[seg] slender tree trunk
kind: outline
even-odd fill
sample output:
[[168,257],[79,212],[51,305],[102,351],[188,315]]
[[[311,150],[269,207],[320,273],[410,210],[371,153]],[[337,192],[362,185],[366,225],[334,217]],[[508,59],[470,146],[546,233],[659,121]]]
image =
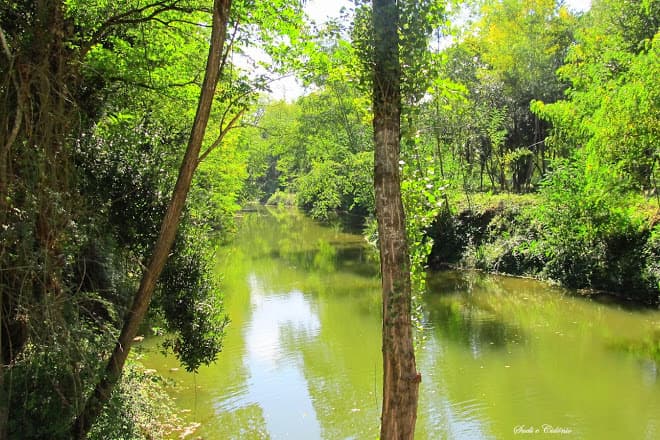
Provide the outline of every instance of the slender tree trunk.
[[375,67],[373,81],[373,95],[375,154],[375,188],[381,262],[383,297],[383,401],[381,421],[381,439],[412,439],[414,435],[420,377],[416,370],[411,320],[411,294],[410,267],[404,213],[400,190],[399,164],[401,99],[400,92],[400,71],[398,43],[398,27],[399,15],[396,0],[373,0],[373,15],[375,46]]
[[232,0],[215,0],[213,10],[212,35],[204,80],[195,118],[188,144],[171,200],[161,226],[159,236],[154,247],[151,259],[143,274],[140,285],[126,319],[118,341],[100,381],[73,425],[72,434],[74,438],[84,439],[110,397],[113,389],[120,377],[134,338],[148,308],[158,278],[166,262],[176,234],[181,215],[198,161],[216,87],[219,78],[222,54],[226,36],[226,28]]
[[0,440],[7,440],[8,431],[8,394],[5,385],[4,376],[5,378],[5,361],[3,353],[2,355],[3,347],[3,335],[4,331],[3,320],[3,294],[0,292]]

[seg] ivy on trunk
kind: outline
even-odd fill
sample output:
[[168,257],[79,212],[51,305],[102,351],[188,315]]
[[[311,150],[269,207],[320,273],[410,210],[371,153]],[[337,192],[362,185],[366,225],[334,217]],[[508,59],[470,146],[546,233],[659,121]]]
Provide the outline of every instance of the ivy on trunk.
[[398,31],[399,11],[395,0],[373,0],[374,51],[373,96],[375,155],[375,172],[374,177],[382,279],[383,305],[382,349],[383,353],[383,400],[381,420],[381,439],[410,439],[414,437],[420,376],[416,369],[411,319],[411,295],[410,264],[399,176],[401,93],[400,86],[401,74]]

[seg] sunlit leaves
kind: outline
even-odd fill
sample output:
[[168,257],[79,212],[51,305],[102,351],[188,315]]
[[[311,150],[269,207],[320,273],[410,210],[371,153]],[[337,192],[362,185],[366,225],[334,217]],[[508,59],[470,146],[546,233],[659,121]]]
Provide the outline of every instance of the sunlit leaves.
[[585,18],[584,25],[579,34],[578,44],[571,48],[567,64],[560,69],[560,74],[572,83],[567,100],[553,105],[534,104],[535,112],[553,122],[554,128],[549,140],[584,149],[581,155],[587,175],[595,182],[612,188],[645,189],[657,188],[658,177],[655,168],[660,156],[658,144],[660,107],[660,89],[657,84],[657,78],[660,74],[660,65],[658,61],[657,2],[616,2],[604,0],[595,3],[592,10]]

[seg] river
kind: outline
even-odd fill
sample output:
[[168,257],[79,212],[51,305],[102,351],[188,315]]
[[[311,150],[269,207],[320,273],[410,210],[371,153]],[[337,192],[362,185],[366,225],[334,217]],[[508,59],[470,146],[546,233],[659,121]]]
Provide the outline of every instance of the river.
[[[194,374],[186,373],[172,356],[164,356],[155,349],[149,350],[143,362],[176,384],[170,389],[187,419],[202,423],[194,435],[207,439],[377,439],[379,430],[381,388],[380,295],[376,261],[373,252],[358,234],[347,233],[341,224],[322,225],[293,210],[259,209],[239,216],[239,230],[232,244],[219,250],[217,271],[222,272],[226,311],[231,320],[218,361]],[[446,272],[431,274],[423,301],[417,360],[422,377],[416,439],[494,439],[543,438],[609,439],[660,439],[660,311],[580,298],[570,292],[537,281],[464,272]]]

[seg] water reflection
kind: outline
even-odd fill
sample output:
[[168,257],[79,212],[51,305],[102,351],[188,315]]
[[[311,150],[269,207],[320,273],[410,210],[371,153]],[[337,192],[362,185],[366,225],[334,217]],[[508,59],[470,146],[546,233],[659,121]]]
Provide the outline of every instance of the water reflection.
[[282,352],[281,341],[285,334],[295,334],[296,339],[301,343],[305,340],[311,340],[318,332],[320,325],[318,318],[309,303],[299,291],[294,291],[283,293],[266,293],[255,274],[249,274],[248,280],[252,310],[252,318],[244,336],[247,346],[248,354],[255,359],[266,361],[272,365],[279,363],[286,354]]
[[426,299],[431,344],[419,352],[419,365],[426,366],[423,389],[420,421],[425,434],[443,432],[445,438],[520,438],[513,432],[518,425],[543,430],[544,425],[571,430],[570,437],[591,439],[648,438],[660,421],[660,387],[654,378],[658,364],[646,356],[646,361],[629,351],[611,349],[611,341],[623,338],[638,343],[650,339],[660,322],[660,314],[652,311],[636,312],[624,308],[608,306],[572,296],[562,289],[550,288],[529,280],[485,276],[474,272],[435,274]]
[[375,260],[373,249],[365,245],[364,241],[360,236],[343,232],[339,222],[331,229],[310,221],[297,211],[268,208],[263,208],[258,211],[242,216],[242,230],[250,230],[249,234],[241,234],[237,239],[243,241],[242,248],[249,249],[249,257],[256,262],[262,260],[280,260],[292,268],[309,272],[323,272],[327,273],[343,270],[351,271],[360,276],[371,277],[377,275],[377,267],[373,264]]
[[[223,275],[226,307],[232,321],[225,340],[225,348],[217,363],[194,376],[171,370],[177,363],[154,352],[144,362],[180,383],[173,391],[182,407],[191,409],[190,420],[203,423],[196,435],[210,439],[317,439],[378,438],[381,393],[380,286],[373,256],[361,237],[315,223],[294,211],[273,211],[246,213],[235,242],[218,255],[218,269]],[[487,276],[466,272],[445,272],[431,276],[424,302],[424,341],[416,352],[422,377],[416,439],[516,439],[515,427],[549,425],[571,429],[571,435],[561,437],[590,439],[657,438],[660,421],[660,385],[657,360],[652,355],[660,330],[660,312],[638,311],[576,298],[559,289],[529,280]]]
[[523,342],[523,331],[515,326],[505,322],[494,315],[458,298],[439,297],[428,300],[429,306],[426,318],[428,328],[439,330],[444,338],[459,342],[469,347],[474,356],[479,356],[483,350],[491,348],[504,348],[511,344],[519,344]]
[[[229,400],[230,405],[223,405],[223,401],[216,403],[216,410],[231,410],[233,405],[239,407],[258,405],[263,413],[268,433],[274,438],[285,438],[294,434],[310,438],[320,438],[320,428],[303,373],[304,363],[299,353],[286,349],[287,345],[299,345],[314,339],[320,329],[320,322],[301,292],[295,291],[278,294],[265,291],[259,280],[253,273],[248,278],[252,309],[252,319],[244,334],[247,352],[243,363],[250,374],[246,393],[238,400],[234,398]],[[282,399],[286,399],[287,405],[282,404]]]

